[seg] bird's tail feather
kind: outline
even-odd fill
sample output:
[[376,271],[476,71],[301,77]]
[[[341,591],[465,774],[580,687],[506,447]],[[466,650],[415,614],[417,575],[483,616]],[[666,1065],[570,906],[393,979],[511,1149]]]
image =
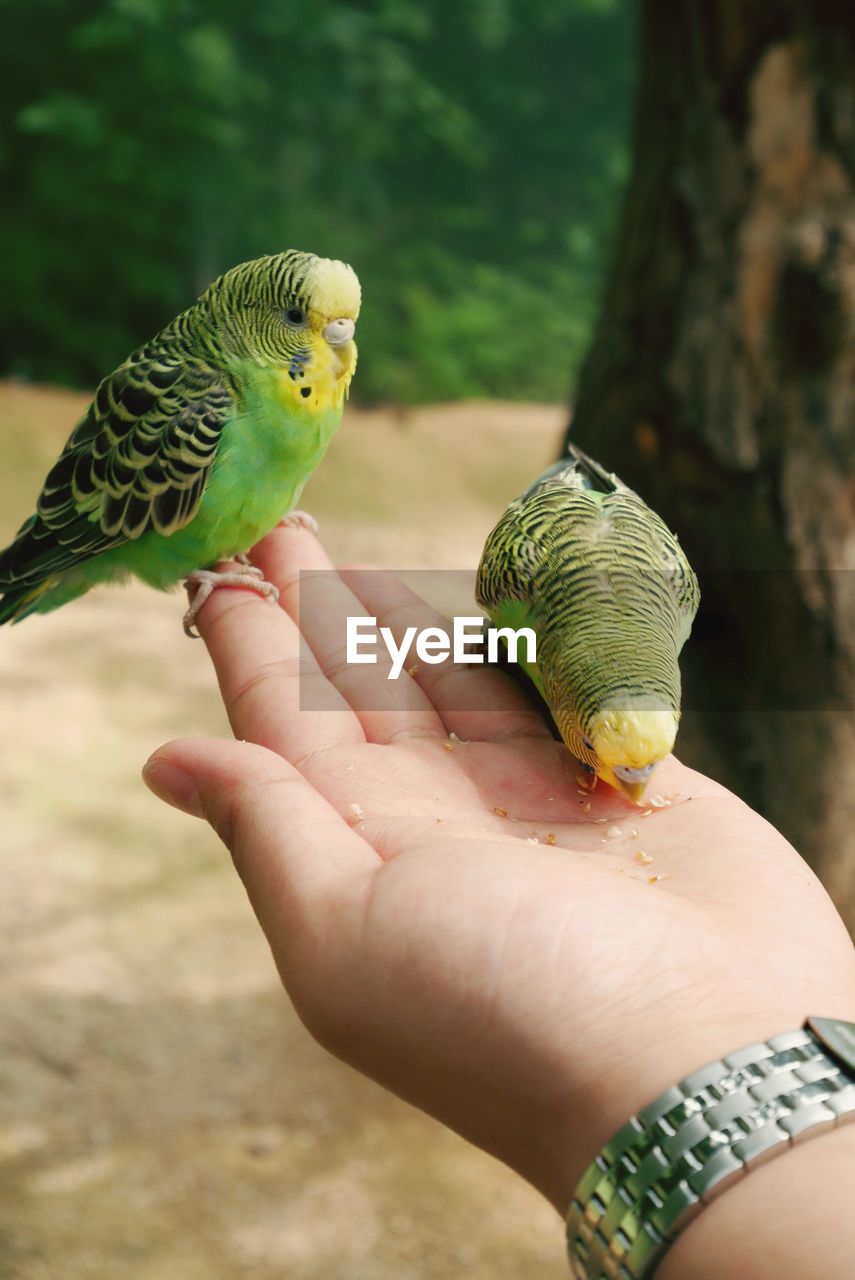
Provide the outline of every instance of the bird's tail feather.
[[39,600],[44,593],[52,584],[52,579],[46,579],[34,586],[29,586],[4,590],[0,596],[0,625],[9,622],[14,623],[22,620],[37,609]]

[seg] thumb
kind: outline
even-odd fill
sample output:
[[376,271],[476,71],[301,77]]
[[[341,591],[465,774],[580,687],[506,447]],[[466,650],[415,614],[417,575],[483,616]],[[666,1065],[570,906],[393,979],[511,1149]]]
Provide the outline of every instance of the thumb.
[[254,744],[223,739],[179,739],[156,750],[143,768],[143,780],[156,796],[187,813],[207,820],[229,849],[257,914],[267,933],[271,916],[287,905],[296,910],[307,910],[310,900],[341,887],[343,880],[375,870],[379,860],[372,848],[352,830],[334,808],[291,764],[274,752]]
[[227,739],[182,739],[173,741],[156,750],[143,767],[142,780],[158,798],[192,816],[206,819],[232,852],[238,817],[246,805],[248,794],[260,784],[292,781],[297,773],[280,756],[259,746]]

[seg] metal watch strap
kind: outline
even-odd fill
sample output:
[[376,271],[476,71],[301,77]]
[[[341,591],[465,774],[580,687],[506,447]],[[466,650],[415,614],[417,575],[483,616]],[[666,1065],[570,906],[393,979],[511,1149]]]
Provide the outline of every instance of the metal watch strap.
[[579,1182],[566,1222],[570,1267],[576,1280],[643,1280],[650,1277],[667,1248],[700,1210],[751,1169],[806,1138],[855,1119],[855,1023],[809,1017],[802,1030],[784,1033],[737,1051],[694,1072],[633,1116],[602,1150]]

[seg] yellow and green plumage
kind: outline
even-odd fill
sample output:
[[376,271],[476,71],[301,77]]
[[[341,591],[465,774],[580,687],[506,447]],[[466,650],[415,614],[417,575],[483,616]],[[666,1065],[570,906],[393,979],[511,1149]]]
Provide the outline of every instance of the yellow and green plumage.
[[198,570],[246,551],[292,508],[339,424],[357,358],[353,332],[360,305],[360,284],[348,264],[288,250],[236,266],[214,282],[196,302],[102,381],[92,402],[45,481],[35,512],[0,556],[0,623],[57,608],[97,584],[133,575],[160,589],[170,587]]
[[570,752],[608,783],[638,802],[657,763],[673,749],[680,714],[680,677],[678,656],[690,632],[700,599],[697,580],[675,536],[642,499],[573,445],[568,456],[547,470],[509,507],[488,538],[479,567],[477,593],[479,603],[497,627],[532,627],[537,637],[537,668],[526,668],[543,697]]

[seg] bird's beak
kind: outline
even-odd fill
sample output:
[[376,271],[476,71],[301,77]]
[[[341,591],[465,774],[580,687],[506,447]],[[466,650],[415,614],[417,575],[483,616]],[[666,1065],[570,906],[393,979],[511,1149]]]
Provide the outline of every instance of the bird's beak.
[[633,804],[640,804],[647,785],[647,782],[634,783],[630,783],[615,777],[612,785],[623,794],[627,796]]
[[332,346],[342,346],[353,339],[355,331],[355,322],[351,319],[342,317],[330,321],[323,330],[323,335],[326,341]]
[[652,774],[658,762],[654,764],[635,769],[627,767],[622,767],[618,769],[605,769],[602,776],[613,788],[626,796],[635,804],[640,804]]

